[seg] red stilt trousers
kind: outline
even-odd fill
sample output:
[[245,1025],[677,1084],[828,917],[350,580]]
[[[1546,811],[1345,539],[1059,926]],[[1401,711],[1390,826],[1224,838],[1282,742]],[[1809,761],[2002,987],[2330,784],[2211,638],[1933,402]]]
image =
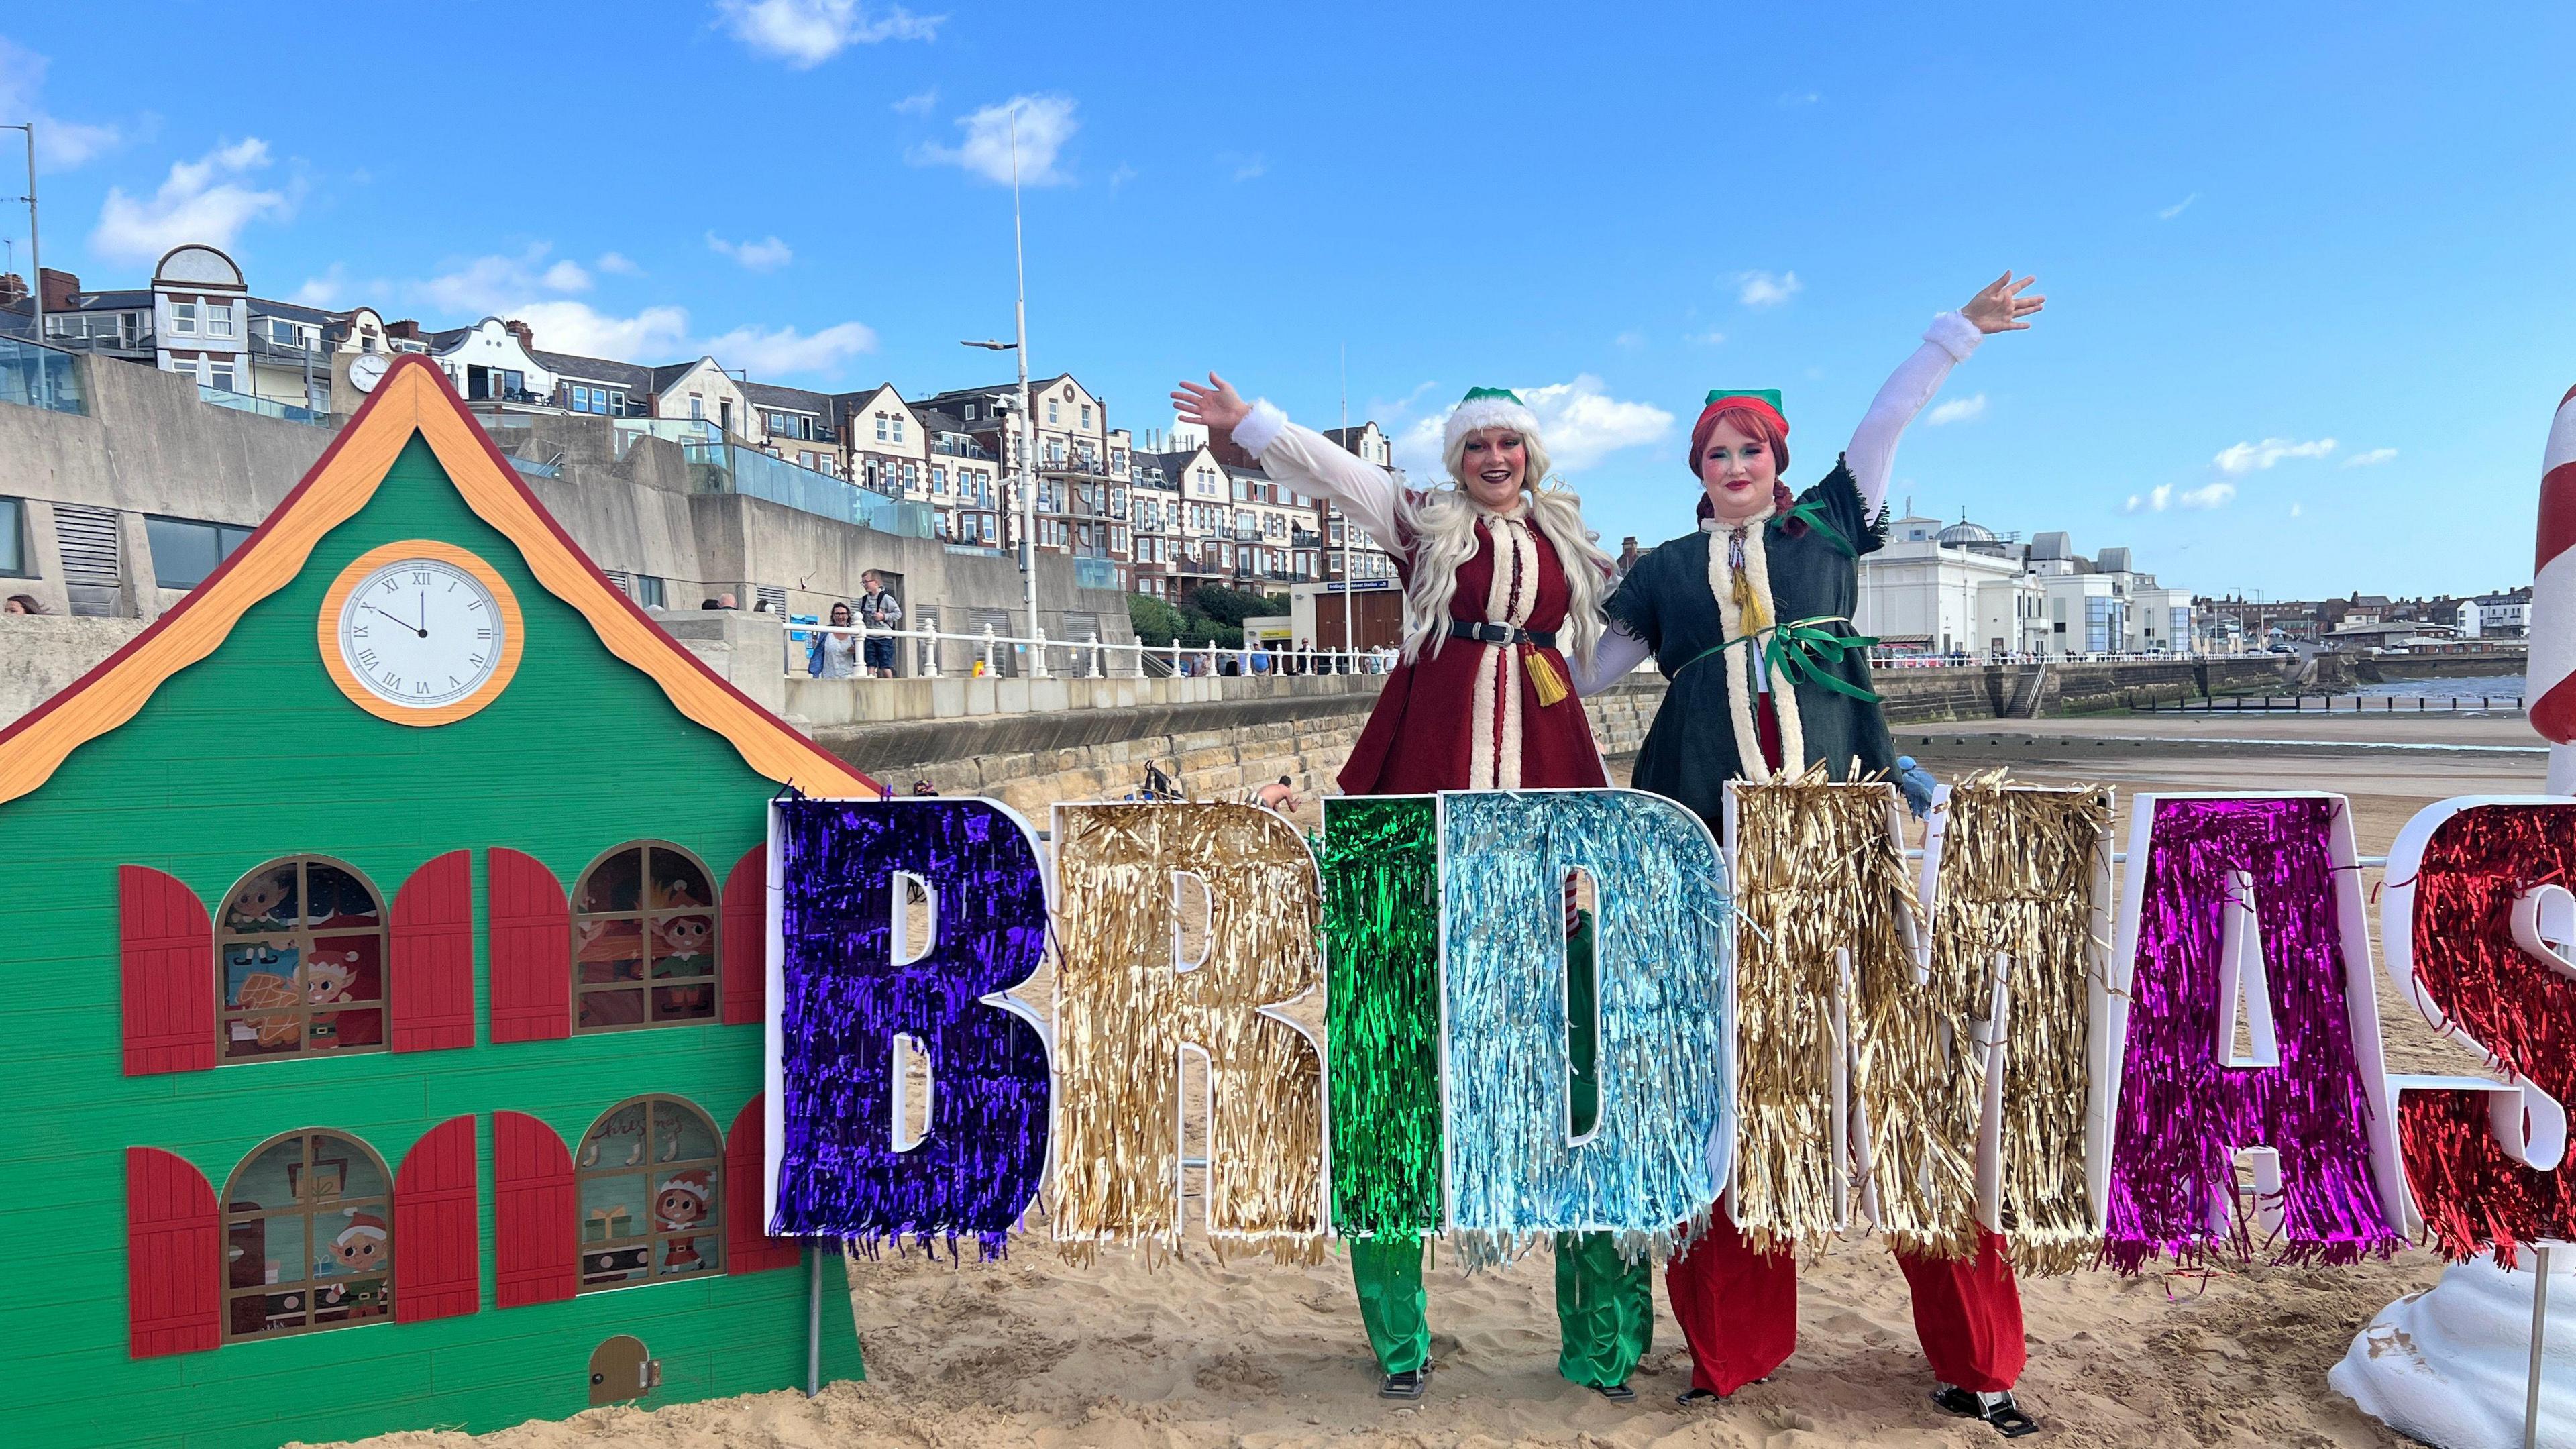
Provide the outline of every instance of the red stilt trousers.
[[[1668,1263],[1667,1293],[1694,1360],[1693,1387],[1725,1395],[1776,1370],[1794,1351],[1796,1336],[1796,1263],[1790,1254],[1755,1254],[1721,1201],[1709,1230],[1688,1253]],[[1999,1235],[1987,1231],[1975,1260],[1897,1257],[1909,1285],[1919,1342],[1937,1380],[1977,1392],[2009,1391],[2027,1361],[2017,1286]]]

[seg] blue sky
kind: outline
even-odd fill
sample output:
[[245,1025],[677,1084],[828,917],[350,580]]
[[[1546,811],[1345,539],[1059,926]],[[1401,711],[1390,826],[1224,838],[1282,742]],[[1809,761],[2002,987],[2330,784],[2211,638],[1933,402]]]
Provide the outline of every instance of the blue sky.
[[2039,275],[2048,313],[1965,363],[1898,456],[1896,493],[1924,512],[2132,547],[2169,584],[2283,596],[2483,590],[2528,581],[2538,459],[2553,406],[2576,376],[2576,91],[2557,62],[2576,51],[2576,8],[2301,5],[2028,8],[1471,5],[915,7],[773,0],[599,7],[458,6],[442,21],[408,7],[23,6],[0,23],[0,120],[40,118],[47,260],[97,286],[138,284],[166,242],[224,242],[263,294],[372,305],[444,326],[496,312],[532,319],[542,346],[665,362],[712,349],[761,380],[928,391],[1000,375],[955,340],[1010,333],[1010,193],[994,181],[994,121],[1022,100],[1033,357],[1040,373],[1072,368],[1134,429],[1165,425],[1170,381],[1212,367],[1318,425],[1334,420],[1346,345],[1351,409],[1406,435],[1473,385],[1513,385],[1544,406],[1551,444],[1604,538],[1672,536],[1689,525],[1682,431],[1710,386],[1784,388],[1799,478],[1817,473],[1926,322],[2008,264]]

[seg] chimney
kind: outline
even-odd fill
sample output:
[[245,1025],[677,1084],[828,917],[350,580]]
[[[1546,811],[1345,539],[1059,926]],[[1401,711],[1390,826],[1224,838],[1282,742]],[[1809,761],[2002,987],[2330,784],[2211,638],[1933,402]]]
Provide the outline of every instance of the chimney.
[[72,310],[72,298],[80,291],[80,280],[77,275],[51,268],[41,270],[39,285],[42,291],[45,311],[52,312]]
[[385,333],[390,337],[416,341],[420,339],[420,327],[415,319],[405,319],[400,321],[386,324]]
[[0,305],[13,304],[26,298],[29,294],[25,279],[14,273],[0,274]]
[[519,343],[524,350],[534,351],[534,342],[532,328],[521,320],[511,319],[505,322],[505,328]]

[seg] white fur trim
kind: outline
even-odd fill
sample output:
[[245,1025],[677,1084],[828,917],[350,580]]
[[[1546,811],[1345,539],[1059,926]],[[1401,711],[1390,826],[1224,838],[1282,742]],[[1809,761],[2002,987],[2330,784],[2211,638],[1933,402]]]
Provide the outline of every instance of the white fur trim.
[[1444,425],[1443,452],[1455,448],[1462,437],[1476,428],[1504,427],[1531,434],[1539,432],[1538,420],[1529,408],[1497,398],[1484,398],[1460,404],[1449,416]]
[[[1730,717],[1745,778],[1760,785],[1774,778],[1761,748],[1754,712],[1754,669],[1768,669],[1776,719],[1780,730],[1783,773],[1802,774],[1806,764],[1802,717],[1792,683],[1783,670],[1769,665],[1760,651],[1772,629],[1761,630],[1761,637],[1745,637],[1741,612],[1735,604],[1729,546],[1733,529],[1703,525],[1709,548],[1707,582],[1720,614],[1722,637],[1729,641],[1722,656]],[[1767,568],[1766,525],[1774,510],[1767,506],[1763,513],[1743,524],[1746,581],[1756,598],[1766,600],[1775,616],[1779,606],[1771,591]]]
[[1263,398],[1254,404],[1251,414],[1233,429],[1232,436],[1238,445],[1257,457],[1264,452],[1288,426],[1289,420],[1284,412]]
[[1964,361],[1983,342],[1984,334],[1958,312],[1945,312],[1937,315],[1923,336],[1923,340],[1938,345],[1958,361]]
[[[1470,763],[1470,789],[1520,789],[1522,735],[1519,649],[1512,644],[1481,643],[1471,717],[1474,745]],[[1524,518],[1489,514],[1484,517],[1490,549],[1491,572],[1483,616],[1485,622],[1524,627],[1531,613],[1538,570],[1536,543]]]

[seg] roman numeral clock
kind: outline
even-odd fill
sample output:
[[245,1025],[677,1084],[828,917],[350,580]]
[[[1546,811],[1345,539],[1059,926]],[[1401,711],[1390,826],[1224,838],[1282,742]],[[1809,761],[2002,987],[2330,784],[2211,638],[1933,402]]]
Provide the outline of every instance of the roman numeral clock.
[[482,709],[506,688],[519,662],[525,632],[518,601],[498,571],[468,550],[433,540],[406,540],[374,548],[344,567],[327,590],[317,623],[321,656],[336,685],[361,709],[393,723],[431,727],[460,720]]

